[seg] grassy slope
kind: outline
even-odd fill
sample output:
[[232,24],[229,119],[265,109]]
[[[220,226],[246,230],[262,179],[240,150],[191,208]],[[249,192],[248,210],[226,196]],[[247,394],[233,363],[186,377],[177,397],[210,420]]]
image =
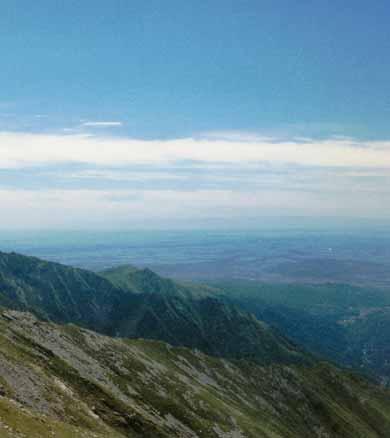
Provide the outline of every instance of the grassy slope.
[[248,362],[214,358],[183,348],[175,348],[157,341],[112,339],[74,326],[57,326],[39,321],[27,314],[7,311],[0,314],[0,390],[0,429],[8,426],[9,436],[15,437],[17,429],[29,437],[42,436],[73,437],[111,436],[146,437],[273,437],[286,438],[325,437],[362,438],[387,437],[390,433],[390,396],[388,392],[372,385],[362,379],[325,364],[307,367],[299,366],[261,366]]

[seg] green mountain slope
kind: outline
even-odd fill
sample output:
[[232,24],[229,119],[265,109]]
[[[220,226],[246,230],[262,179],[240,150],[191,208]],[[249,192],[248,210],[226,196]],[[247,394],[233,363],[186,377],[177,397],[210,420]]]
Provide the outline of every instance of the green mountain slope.
[[241,280],[239,281],[226,281],[218,283],[221,300],[223,294],[228,301],[254,313],[256,317],[268,323],[311,351],[344,366],[350,366],[376,376],[384,383],[390,383],[390,291],[375,288],[359,287],[343,284],[302,285],[298,284],[283,285],[259,283]]
[[323,437],[364,438],[388,437],[390,433],[390,394],[360,378],[325,364],[312,366],[290,365],[276,365],[262,366],[247,362],[214,358],[183,348],[175,348],[161,342],[141,340],[124,340],[107,337],[72,325],[60,326],[40,321],[30,314],[7,310],[0,313],[0,434],[5,437],[73,437],[118,437],[188,438],[192,437],[303,438]]
[[129,268],[115,272],[113,283],[107,279],[112,277],[105,274],[107,278],[90,272],[15,254],[0,253],[0,305],[22,310],[27,310],[54,322],[64,323],[71,322],[105,334],[133,338],[146,338],[166,341],[174,345],[196,348],[213,355],[235,358],[250,358],[262,363],[280,362],[287,363],[309,363],[312,359],[299,348],[244,311],[240,311],[234,306],[208,296],[201,288],[183,286],[162,278],[148,270],[137,270]]
[[73,322],[99,331],[106,332],[111,328],[112,316],[123,299],[124,292],[116,288],[107,280],[91,272],[62,265],[57,263],[47,262],[34,257],[29,257],[13,253],[0,253],[0,305],[32,311],[42,317],[58,322]]
[[123,266],[100,273],[115,285],[129,291],[134,291],[137,295],[137,304],[132,303],[116,326],[116,334],[123,337],[158,339],[168,342],[173,345],[180,345],[199,349],[207,353],[224,357],[243,358],[250,358],[262,363],[279,362],[293,363],[298,362],[308,362],[312,360],[300,349],[249,314],[211,295],[214,291],[210,288],[192,285],[183,285],[161,277],[148,269],[138,270],[132,267]]
[[160,276],[148,268],[144,269],[138,269],[130,265],[125,265],[104,270],[98,274],[110,281],[112,284],[121,289],[136,293],[157,293],[161,295],[172,296],[178,296],[184,298],[203,298],[215,295],[216,290],[208,286],[193,284],[192,283],[184,284]]

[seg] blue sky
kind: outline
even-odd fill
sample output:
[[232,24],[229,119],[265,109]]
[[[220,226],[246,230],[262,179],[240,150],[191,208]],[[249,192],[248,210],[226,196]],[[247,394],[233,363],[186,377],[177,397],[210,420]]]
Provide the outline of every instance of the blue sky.
[[213,220],[245,226],[245,219],[261,216],[371,217],[382,220],[390,218],[390,123],[390,4],[384,0],[371,4],[365,1],[140,1],[73,1],[39,0],[32,2],[6,0],[1,3],[0,26],[0,199],[8,210],[0,221],[0,226],[96,227],[170,223],[174,226],[192,219],[195,225]]

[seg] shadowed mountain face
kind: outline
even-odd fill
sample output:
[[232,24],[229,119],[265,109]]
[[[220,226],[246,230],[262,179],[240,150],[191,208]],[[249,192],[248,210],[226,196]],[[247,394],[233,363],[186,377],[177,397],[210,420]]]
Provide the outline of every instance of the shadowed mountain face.
[[136,270],[132,268],[120,268],[103,273],[104,277],[91,272],[12,253],[8,254],[0,253],[0,305],[22,310],[28,310],[48,320],[61,323],[73,323],[105,334],[133,338],[145,338],[162,340],[172,344],[196,348],[212,355],[235,358],[249,358],[261,363],[310,363],[312,359],[297,347],[246,312],[207,295],[207,289],[179,285],[171,281],[160,277],[149,270]]
[[312,366],[274,364],[265,366],[241,360],[235,361],[212,357],[184,348],[172,347],[162,342],[143,340],[126,340],[107,337],[73,325],[60,325],[39,321],[30,314],[0,309],[0,436],[6,438],[40,438],[52,436],[59,438],[121,438],[125,437],[182,438],[324,438],[382,438],[390,436],[390,393],[361,379],[322,362]]
[[123,300],[124,292],[113,286],[109,281],[88,271],[68,267],[55,263],[48,262],[32,257],[27,257],[13,253],[8,254],[0,253],[0,305],[32,311],[41,317],[62,323],[67,322],[73,322],[103,332],[109,331],[115,310]]
[[358,369],[373,376],[384,384],[390,385],[390,291],[385,289],[358,287],[346,284],[331,283],[320,285],[307,285],[293,284],[287,285],[258,283],[251,281],[240,280],[215,283],[220,292],[220,298],[251,312],[258,318],[274,327],[294,341],[316,354],[342,365]]

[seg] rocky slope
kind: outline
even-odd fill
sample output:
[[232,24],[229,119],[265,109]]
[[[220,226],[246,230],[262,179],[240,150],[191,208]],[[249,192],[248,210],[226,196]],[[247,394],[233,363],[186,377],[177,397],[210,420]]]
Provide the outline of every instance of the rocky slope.
[[364,438],[390,436],[390,394],[360,378],[323,363],[312,366],[292,365],[274,365],[262,366],[249,362],[212,358],[201,353],[155,341],[113,339],[72,325],[60,326],[38,320],[30,314],[3,309],[0,314],[0,436],[8,438],[75,437],[167,437],[288,438],[323,437]]

